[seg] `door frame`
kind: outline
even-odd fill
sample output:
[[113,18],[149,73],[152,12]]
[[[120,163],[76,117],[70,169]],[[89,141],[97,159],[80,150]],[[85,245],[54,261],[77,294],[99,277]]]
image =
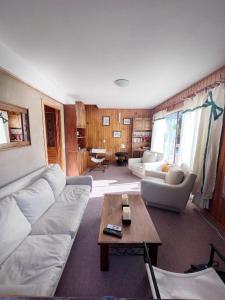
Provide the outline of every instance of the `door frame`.
[[48,163],[48,157],[47,140],[46,131],[45,112],[45,106],[51,107],[52,108],[56,110],[56,118],[58,121],[60,130],[58,134],[59,136],[59,141],[60,163],[59,163],[63,171],[66,172],[65,159],[65,142],[64,123],[64,108],[63,104],[60,103],[52,100],[46,99],[41,99],[42,120],[43,130],[44,146],[45,156],[45,160],[46,166]]

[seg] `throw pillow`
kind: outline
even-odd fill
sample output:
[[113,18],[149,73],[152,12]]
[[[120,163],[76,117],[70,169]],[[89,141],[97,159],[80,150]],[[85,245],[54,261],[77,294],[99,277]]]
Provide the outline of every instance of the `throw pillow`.
[[31,230],[31,226],[30,224],[22,213],[17,204],[15,200],[11,197],[6,197],[0,201],[0,239],[1,243],[0,252],[0,266],[7,258],[18,246],[29,234]]
[[179,184],[183,181],[184,177],[184,173],[181,169],[171,168],[170,169],[166,175],[165,177],[165,181],[166,183],[175,185]]
[[53,191],[56,200],[65,187],[66,183],[66,178],[59,165],[58,164],[54,164],[48,168],[47,169],[42,176],[43,178],[47,180]]
[[163,164],[162,167],[162,172],[168,172],[170,168],[171,164],[170,166],[167,162],[166,164]]
[[17,202],[18,205],[22,212],[30,223],[32,224],[36,222],[40,217],[55,201],[54,195],[52,190],[50,186],[46,180],[42,178],[40,178],[35,182],[31,185],[26,188],[19,191],[13,194],[13,196]]

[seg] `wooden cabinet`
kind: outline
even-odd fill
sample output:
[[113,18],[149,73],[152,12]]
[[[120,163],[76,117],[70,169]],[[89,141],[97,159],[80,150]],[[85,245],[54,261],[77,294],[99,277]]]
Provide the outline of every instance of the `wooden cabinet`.
[[81,102],[76,102],[76,108],[77,124],[77,128],[86,128],[86,116],[85,105]]
[[132,155],[133,157],[137,157],[142,156],[143,152],[148,149],[150,149],[151,135],[151,119],[149,118],[134,118],[133,124],[132,141]]
[[83,150],[78,151],[77,160],[78,169],[79,175],[83,174],[86,171],[87,167],[88,155],[88,151],[85,149],[81,149]]
[[149,118],[134,118],[133,126],[133,130],[151,130],[151,119]]
[[[86,142],[85,131],[84,127],[78,128],[77,124],[80,126],[86,125],[86,118],[81,117],[80,109],[77,110],[77,104],[75,105],[65,105],[64,108],[65,132],[66,155],[67,175],[70,176],[75,176],[83,174],[87,170],[87,165],[88,153],[86,149]],[[79,122],[77,122],[77,113],[79,117]],[[82,119],[83,124],[79,123]]]
[[66,172],[67,176],[75,176],[79,175],[77,163],[78,150],[77,147],[77,133],[76,135],[77,130],[76,115],[76,110],[75,105],[64,105],[64,114],[65,132],[65,136],[66,156]]

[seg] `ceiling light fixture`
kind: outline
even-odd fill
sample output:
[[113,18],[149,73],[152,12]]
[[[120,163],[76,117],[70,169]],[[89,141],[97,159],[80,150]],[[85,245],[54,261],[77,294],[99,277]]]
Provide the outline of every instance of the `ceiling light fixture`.
[[125,79],[118,79],[114,81],[114,85],[115,84],[120,87],[127,87],[129,84],[129,80]]

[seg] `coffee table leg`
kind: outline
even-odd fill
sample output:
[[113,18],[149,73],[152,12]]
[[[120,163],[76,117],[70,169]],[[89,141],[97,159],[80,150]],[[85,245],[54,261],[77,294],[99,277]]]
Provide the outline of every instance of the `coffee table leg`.
[[108,245],[100,245],[100,263],[101,271],[108,271],[109,269],[109,249]]
[[158,245],[150,245],[148,246],[149,250],[150,257],[152,264],[152,265],[157,266],[157,257],[158,249]]

